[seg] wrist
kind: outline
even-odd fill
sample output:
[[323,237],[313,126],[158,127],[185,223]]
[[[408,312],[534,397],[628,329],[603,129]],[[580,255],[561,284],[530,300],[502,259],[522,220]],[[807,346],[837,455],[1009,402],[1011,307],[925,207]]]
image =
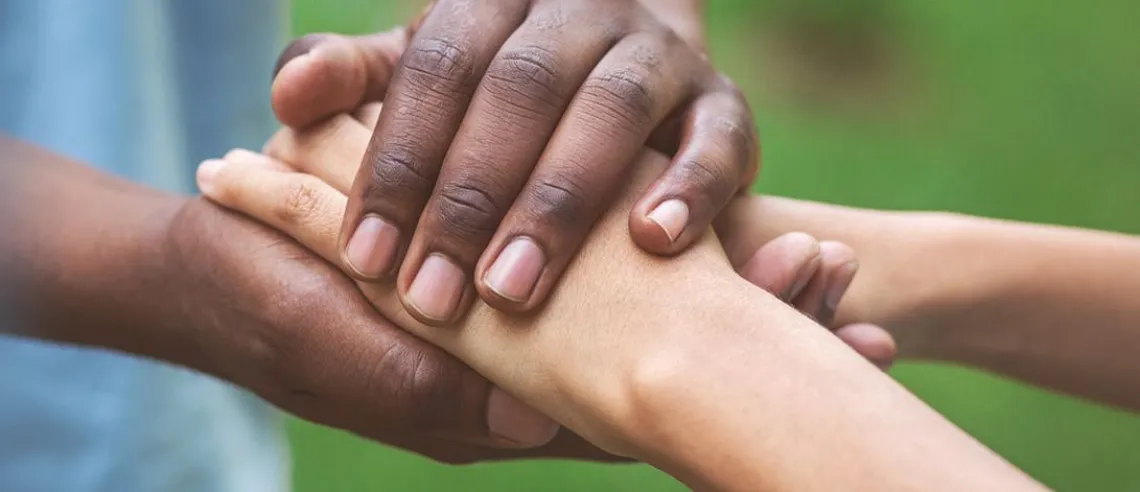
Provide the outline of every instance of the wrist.
[[[729,434],[722,432],[733,425],[715,421],[732,413],[731,409],[758,394],[763,396],[771,389],[749,383],[759,374],[778,374],[773,369],[783,364],[780,350],[765,350],[764,347],[789,347],[801,343],[801,330],[816,331],[817,326],[767,293],[729,272],[688,285],[683,309],[671,310],[663,324],[654,327],[655,341],[641,347],[632,373],[626,378],[627,410],[617,425],[630,456],[658,467],[696,489],[722,490],[726,485],[718,482],[736,465],[716,462],[710,456],[731,450]],[[741,388],[751,388],[746,392],[754,395],[741,394]]]
[[112,186],[80,186],[70,190],[51,190],[70,197],[27,216],[20,222],[13,254],[20,263],[15,268],[21,299],[22,322],[18,330],[25,335],[58,342],[94,346],[148,356],[152,330],[158,320],[147,315],[171,287],[163,245],[170,220],[182,199],[120,182],[108,183]]
[[927,358],[963,311],[993,286],[986,284],[993,279],[984,275],[964,275],[966,265],[960,261],[964,238],[973,236],[972,221],[946,213],[896,212],[853,208],[772,196],[754,195],[738,199],[717,219],[716,228],[732,264],[741,267],[764,244],[782,234],[797,231],[805,232],[823,240],[841,241],[854,249],[860,265],[858,273],[839,306],[834,327],[855,323],[870,323],[888,328],[898,343],[900,356],[904,358]]
[[954,350],[961,325],[980,301],[991,298],[1002,280],[999,271],[990,267],[986,250],[977,244],[977,231],[973,221],[955,214],[938,212],[887,213],[894,245],[883,244],[870,251],[870,257],[862,264],[867,266],[864,288],[852,291],[853,316],[844,320],[850,322],[867,321],[887,327],[897,339],[900,359],[943,360]]
[[[635,457],[663,469],[696,490],[801,490],[815,486],[878,489],[910,488],[922,483],[950,490],[1022,487],[1029,482],[824,330],[772,296],[738,278],[734,281],[694,290],[694,296],[706,307],[672,324],[678,329],[665,332],[668,342],[644,352],[631,388],[631,417],[622,425]],[[926,449],[930,454],[914,454],[915,449]],[[911,470],[906,474],[893,473],[900,469]]]

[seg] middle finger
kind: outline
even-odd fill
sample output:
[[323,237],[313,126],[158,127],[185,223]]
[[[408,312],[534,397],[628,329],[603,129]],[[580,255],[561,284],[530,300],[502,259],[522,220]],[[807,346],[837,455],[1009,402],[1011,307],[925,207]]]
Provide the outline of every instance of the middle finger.
[[410,235],[435,184],[441,165],[479,81],[495,53],[522,21],[527,9],[527,0],[478,1],[474,0],[443,0],[434,7],[405,53],[387,94],[386,109],[381,115],[352,188],[343,226],[342,247],[346,246],[364,217],[373,217],[382,224],[385,237],[372,240],[372,251],[356,251],[365,256],[363,270],[352,270],[359,277],[373,280],[386,276],[398,262],[402,246]]
[[[617,39],[609,28],[576,20],[590,17],[576,14],[559,5],[539,6],[528,21],[507,41],[486,72],[446,158],[434,193],[421,216],[400,272],[400,291],[406,307],[426,321],[445,322],[461,311],[473,295],[470,279],[476,263],[533,169],[577,88]],[[425,285],[436,285],[430,293],[421,288]],[[561,22],[556,30],[548,27]]]

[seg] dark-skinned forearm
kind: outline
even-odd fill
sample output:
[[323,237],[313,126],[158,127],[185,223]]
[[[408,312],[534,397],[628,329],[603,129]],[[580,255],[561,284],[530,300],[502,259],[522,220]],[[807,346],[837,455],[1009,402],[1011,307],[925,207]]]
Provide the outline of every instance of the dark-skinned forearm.
[[5,327],[5,331],[46,340],[102,347],[159,358],[176,351],[164,345],[155,321],[172,312],[168,306],[173,287],[166,277],[165,229],[186,199],[158,192],[102,173],[61,156],[18,141],[0,138],[0,192],[6,199],[0,219],[4,232],[0,238],[3,274],[17,315],[14,324]]

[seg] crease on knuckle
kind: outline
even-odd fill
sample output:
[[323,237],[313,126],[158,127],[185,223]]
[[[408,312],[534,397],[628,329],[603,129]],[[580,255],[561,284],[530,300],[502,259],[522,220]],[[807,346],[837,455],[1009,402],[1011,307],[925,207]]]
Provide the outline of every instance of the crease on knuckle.
[[559,224],[574,227],[580,226],[587,214],[588,208],[587,195],[584,187],[574,180],[566,177],[546,177],[538,179],[531,188],[530,197],[533,206],[530,212],[535,218],[545,221],[552,219]]
[[378,357],[361,358],[372,366],[363,370],[361,374],[368,374],[369,386],[367,392],[389,403],[385,417],[395,426],[405,430],[432,431],[447,425],[452,417],[448,409],[455,407],[454,403],[460,392],[460,379],[454,370],[449,370],[443,357],[435,357],[436,352],[420,349],[394,338],[385,352]]
[[680,164],[680,176],[679,183],[695,192],[695,197],[700,200],[705,201],[707,206],[715,208],[725,202],[734,195],[737,183],[723,166],[719,166],[714,162],[700,156],[683,160]]
[[447,94],[471,86],[474,82],[475,63],[472,53],[452,40],[440,37],[430,37],[416,42],[403,57],[403,72],[410,83],[423,89],[441,94]]
[[483,190],[488,188],[475,183],[448,183],[440,188],[436,208],[442,231],[446,235],[463,238],[489,238],[495,231],[506,208],[498,203],[492,193]]
[[721,152],[727,156],[731,156],[735,165],[733,169],[742,174],[746,174],[756,164],[754,157],[758,151],[758,137],[750,116],[744,115],[735,117],[718,115],[714,117],[712,124],[714,129],[723,139]]
[[281,202],[275,210],[277,217],[282,223],[300,226],[310,223],[314,218],[324,207],[324,198],[311,179],[302,179],[290,184],[289,188],[282,196]]
[[537,46],[531,46],[506,52],[489,68],[486,77],[489,83],[485,85],[487,92],[501,104],[514,106],[526,113],[532,114],[551,109],[560,109],[565,96],[560,90],[560,77],[555,69],[557,57],[553,51]]
[[417,152],[407,149],[406,145],[398,143],[376,153],[371,160],[371,183],[375,186],[380,188],[380,195],[385,196],[392,194],[396,196],[405,196],[404,191],[411,194],[427,192],[435,182],[435,176],[430,175],[422,169],[423,161]]
[[719,116],[714,117],[713,126],[717,132],[726,136],[727,143],[736,154],[746,154],[752,151],[753,147],[757,146],[758,137],[753,123],[750,117],[746,116]]
[[582,101],[591,109],[586,113],[600,119],[616,119],[624,124],[622,126],[631,130],[647,126],[653,119],[654,96],[651,91],[648,77],[644,72],[631,68],[627,68],[609,72],[589,79],[581,88]]

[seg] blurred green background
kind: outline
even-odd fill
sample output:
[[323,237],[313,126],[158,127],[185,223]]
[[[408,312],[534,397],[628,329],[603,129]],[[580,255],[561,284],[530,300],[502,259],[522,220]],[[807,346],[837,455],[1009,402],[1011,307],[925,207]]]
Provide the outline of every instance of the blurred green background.
[[[1140,8],[1134,0],[1059,2],[965,0],[926,2],[898,0],[708,0],[708,28],[714,61],[743,87],[755,109],[763,143],[764,166],[760,188],[765,192],[866,207],[951,210],[980,215],[1140,233]],[[1140,418],[955,368],[903,363],[892,374],[973,435],[1046,484],[1060,490],[1140,490]],[[555,462],[448,467],[309,424],[293,422],[290,429],[295,448],[297,491],[432,490],[685,490],[670,478],[646,466],[608,466]],[[423,7],[420,1],[344,0],[294,0],[293,31],[369,32],[404,22]]]

